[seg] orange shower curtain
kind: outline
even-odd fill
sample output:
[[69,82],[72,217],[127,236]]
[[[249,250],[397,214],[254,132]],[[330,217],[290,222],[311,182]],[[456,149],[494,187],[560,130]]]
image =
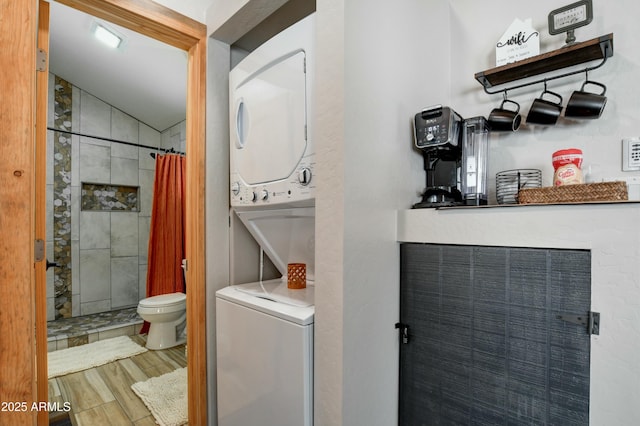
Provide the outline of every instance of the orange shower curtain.
[[[147,297],[176,292],[185,292],[185,285],[183,271],[181,267],[182,260],[185,256],[185,187],[186,179],[185,168],[186,162],[184,156],[173,154],[157,155],[148,250],[148,265],[146,287]],[[146,321],[140,333],[147,333],[149,325]]]

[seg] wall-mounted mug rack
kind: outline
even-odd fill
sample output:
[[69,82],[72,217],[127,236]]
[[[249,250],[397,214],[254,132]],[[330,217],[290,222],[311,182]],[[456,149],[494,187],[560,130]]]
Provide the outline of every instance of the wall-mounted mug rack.
[[[583,42],[577,43],[546,53],[535,56],[524,60],[479,72],[475,74],[475,78],[483,87],[487,94],[495,94],[546,82],[597,69],[603,65],[609,57],[613,56],[613,33]],[[512,82],[590,62],[600,60],[597,64],[578,70],[550,76],[537,80],[507,87],[504,86]]]

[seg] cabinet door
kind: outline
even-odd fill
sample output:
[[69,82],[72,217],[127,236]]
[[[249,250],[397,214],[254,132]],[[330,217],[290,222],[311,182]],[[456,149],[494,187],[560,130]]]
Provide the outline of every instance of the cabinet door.
[[590,251],[494,247],[403,244],[401,248],[401,291],[400,322],[408,328],[409,342],[400,346],[400,382],[399,425],[523,425],[534,424],[589,425],[589,397],[590,338],[586,327],[561,320],[558,316],[586,316],[590,309]]

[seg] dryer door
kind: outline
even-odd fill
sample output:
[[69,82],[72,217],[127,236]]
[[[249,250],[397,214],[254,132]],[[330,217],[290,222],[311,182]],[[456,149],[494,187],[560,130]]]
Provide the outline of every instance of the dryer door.
[[305,52],[301,50],[279,58],[269,63],[241,81],[232,93],[231,140],[231,154],[232,168],[246,184],[253,185],[281,180],[291,176],[303,156],[307,145],[306,128]]

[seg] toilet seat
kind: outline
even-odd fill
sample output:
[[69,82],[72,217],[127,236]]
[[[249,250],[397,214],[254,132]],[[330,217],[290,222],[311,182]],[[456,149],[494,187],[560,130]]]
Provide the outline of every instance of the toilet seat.
[[140,300],[139,307],[148,308],[168,308],[179,305],[183,305],[186,300],[186,294],[177,292],[177,293],[166,294],[154,296]]

